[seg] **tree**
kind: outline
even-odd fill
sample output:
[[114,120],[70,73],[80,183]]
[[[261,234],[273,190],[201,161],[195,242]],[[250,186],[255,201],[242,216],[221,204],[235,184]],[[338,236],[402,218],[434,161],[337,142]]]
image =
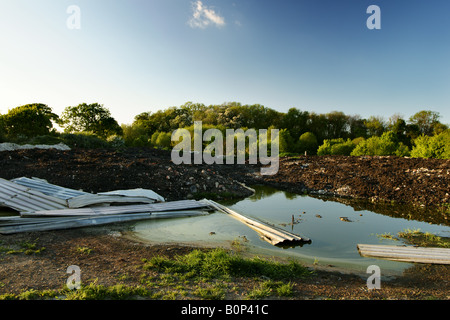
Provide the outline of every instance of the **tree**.
[[288,129],[284,128],[286,129],[281,129],[279,132],[279,152],[282,153],[290,153],[295,152],[295,144],[293,139]]
[[309,113],[306,111],[301,111],[295,108],[290,108],[286,114],[282,117],[281,124],[281,128],[287,129],[292,137],[295,141],[299,138],[301,134],[305,133],[307,130],[307,126],[309,117]]
[[418,112],[409,118],[409,122],[414,125],[417,125],[420,133],[426,135],[430,136],[433,135],[435,127],[436,127],[440,124],[439,120],[440,116],[438,112],[436,112],[428,110],[423,110]]
[[316,154],[318,146],[318,144],[316,136],[311,132],[306,132],[299,137],[297,150],[301,153],[305,153],[312,155]]
[[344,138],[347,136],[348,130],[348,116],[343,113],[343,112],[334,111],[327,114],[326,113],[327,122],[328,120],[327,129],[327,137],[330,138]]
[[1,123],[2,123],[4,132],[8,135],[15,137],[21,135],[29,138],[30,137],[49,134],[53,126],[52,120],[57,122],[58,116],[52,112],[52,109],[44,104],[36,103],[34,104],[29,104],[11,109],[7,114],[1,116]]
[[372,137],[373,136],[377,136],[379,137],[385,132],[386,128],[386,124],[383,118],[375,116],[372,116],[368,118],[370,119],[365,120],[364,123],[367,129],[368,135],[368,136]]
[[348,120],[349,132],[349,137],[353,139],[360,137],[367,137],[367,128],[364,123],[364,119],[361,119],[360,115],[352,115],[354,116],[349,116]]
[[317,114],[313,112],[309,114],[309,117],[307,125],[308,129],[307,131],[314,133],[316,137],[319,144],[323,142],[323,140],[327,138],[327,119],[326,115],[322,114]]
[[91,132],[100,137],[105,138],[111,135],[122,135],[123,131],[115,119],[111,115],[110,111],[108,109],[97,103],[89,104],[83,103],[73,107],[72,106],[66,107],[61,116],[59,123],[64,129],[65,133],[84,132]]

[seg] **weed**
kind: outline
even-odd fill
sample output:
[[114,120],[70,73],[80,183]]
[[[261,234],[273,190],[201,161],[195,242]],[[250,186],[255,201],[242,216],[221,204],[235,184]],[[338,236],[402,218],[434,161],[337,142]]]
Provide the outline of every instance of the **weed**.
[[79,253],[87,255],[91,254],[92,251],[93,250],[87,247],[77,247],[76,251]]
[[12,254],[16,254],[23,253],[27,255],[35,254],[39,254],[47,248],[44,247],[38,248],[36,242],[33,242],[33,243],[25,241],[26,242],[22,242],[17,246],[21,249],[16,249],[5,247],[0,247],[0,253]]
[[204,288],[200,287],[196,289],[193,293],[196,296],[203,299],[212,300],[221,300],[225,298],[225,291],[222,286],[218,285],[208,287]]
[[446,237],[441,237],[431,233],[427,232],[421,232],[420,229],[406,229],[403,231],[398,233],[399,237],[403,238],[412,244],[424,247],[433,247],[450,248],[450,238]]
[[76,290],[70,290],[64,289],[61,293],[65,295],[66,299],[67,300],[123,300],[132,299],[137,296],[150,296],[152,293],[143,287],[139,286],[128,286],[120,284],[112,286],[107,287],[102,285],[97,285],[95,281],[94,282],[80,288]]
[[381,234],[377,234],[376,236],[381,239],[385,239],[390,240],[398,241],[398,240],[395,236],[390,233],[385,233]]
[[233,276],[260,277],[263,276],[274,279],[301,278],[309,275],[311,272],[294,260],[287,263],[276,262],[262,259],[258,257],[247,259],[232,254],[221,248],[204,252],[199,250],[195,250],[190,253],[183,256],[178,256],[173,259],[169,259],[164,257],[155,257],[149,260],[146,260],[143,267],[148,270],[153,269],[160,272],[184,274],[185,278],[206,279],[211,279],[215,278],[226,279]]

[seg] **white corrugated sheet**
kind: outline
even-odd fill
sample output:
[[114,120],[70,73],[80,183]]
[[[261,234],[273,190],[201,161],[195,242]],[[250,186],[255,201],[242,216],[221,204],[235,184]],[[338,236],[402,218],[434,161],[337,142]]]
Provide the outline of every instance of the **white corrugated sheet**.
[[[95,194],[93,194],[77,190],[66,188],[49,183],[45,180],[37,178],[31,178],[22,177],[11,180],[8,184],[14,183],[18,185],[16,189],[18,190],[20,186],[26,187],[28,191],[32,190],[41,194],[43,194],[68,208],[80,208],[95,205],[108,205],[112,203],[148,203],[163,202],[164,198],[158,194],[151,190],[143,189],[119,190]],[[21,212],[24,211],[42,211],[40,207],[29,206],[22,197],[22,207],[25,206],[28,210],[22,210],[12,206],[12,208]],[[0,194],[2,193],[1,184],[0,186]],[[54,199],[59,199],[64,201],[58,201]]]
[[65,200],[50,196],[38,191],[4,179],[0,179],[0,206],[11,208],[20,212],[38,211],[47,210],[54,210],[67,208]]

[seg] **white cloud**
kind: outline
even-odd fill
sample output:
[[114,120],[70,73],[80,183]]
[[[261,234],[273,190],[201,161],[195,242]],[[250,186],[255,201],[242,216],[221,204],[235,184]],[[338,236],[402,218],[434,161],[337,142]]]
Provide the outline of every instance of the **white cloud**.
[[192,3],[193,7],[193,14],[191,18],[188,23],[193,28],[205,28],[211,25],[214,25],[218,27],[221,27],[225,25],[225,19],[216,13],[213,9],[209,8],[202,3],[203,2],[199,0]]

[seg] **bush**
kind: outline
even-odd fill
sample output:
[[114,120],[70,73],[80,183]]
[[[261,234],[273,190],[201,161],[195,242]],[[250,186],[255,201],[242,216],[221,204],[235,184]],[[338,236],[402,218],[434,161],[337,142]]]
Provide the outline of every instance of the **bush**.
[[64,141],[59,137],[56,135],[40,135],[42,136],[37,136],[30,139],[29,139],[27,143],[33,145],[55,145],[60,143]]
[[411,152],[411,157],[429,158],[446,159],[450,159],[450,129],[445,131],[432,137],[424,135],[419,137],[414,140],[414,146]]
[[125,142],[123,138],[119,136],[115,135],[112,135],[107,138],[107,143],[108,141],[109,146],[115,149],[121,149],[125,147]]
[[150,146],[150,140],[151,136],[148,135],[148,130],[144,126],[139,123],[134,123],[131,125],[122,125],[123,134],[123,138],[127,146],[138,147]]
[[71,148],[80,148],[89,149],[104,148],[108,148],[109,146],[108,142],[97,137],[94,133],[65,133],[61,134],[61,138],[62,142],[69,146]]
[[331,154],[334,155],[339,155],[350,156],[351,153],[356,146],[349,138],[347,141],[340,143],[335,144],[331,146]]
[[156,132],[152,135],[151,140],[152,145],[162,148],[170,148],[171,144],[171,134],[166,132]]
[[409,155],[409,148],[401,142],[398,142],[397,136],[391,131],[383,133],[381,137],[374,136],[370,138],[359,143],[351,153],[352,156],[360,156],[364,155],[375,156],[384,156],[388,155],[405,156]]
[[298,141],[297,150],[298,152],[303,153],[307,152],[307,154],[316,154],[318,145],[317,139],[315,135],[311,132],[306,132],[300,136]]
[[365,139],[361,137],[362,138],[357,138],[353,140],[353,141],[349,139],[345,140],[341,138],[335,139],[326,139],[323,144],[319,148],[317,154],[320,155],[339,155],[350,156],[352,152],[358,144]]

